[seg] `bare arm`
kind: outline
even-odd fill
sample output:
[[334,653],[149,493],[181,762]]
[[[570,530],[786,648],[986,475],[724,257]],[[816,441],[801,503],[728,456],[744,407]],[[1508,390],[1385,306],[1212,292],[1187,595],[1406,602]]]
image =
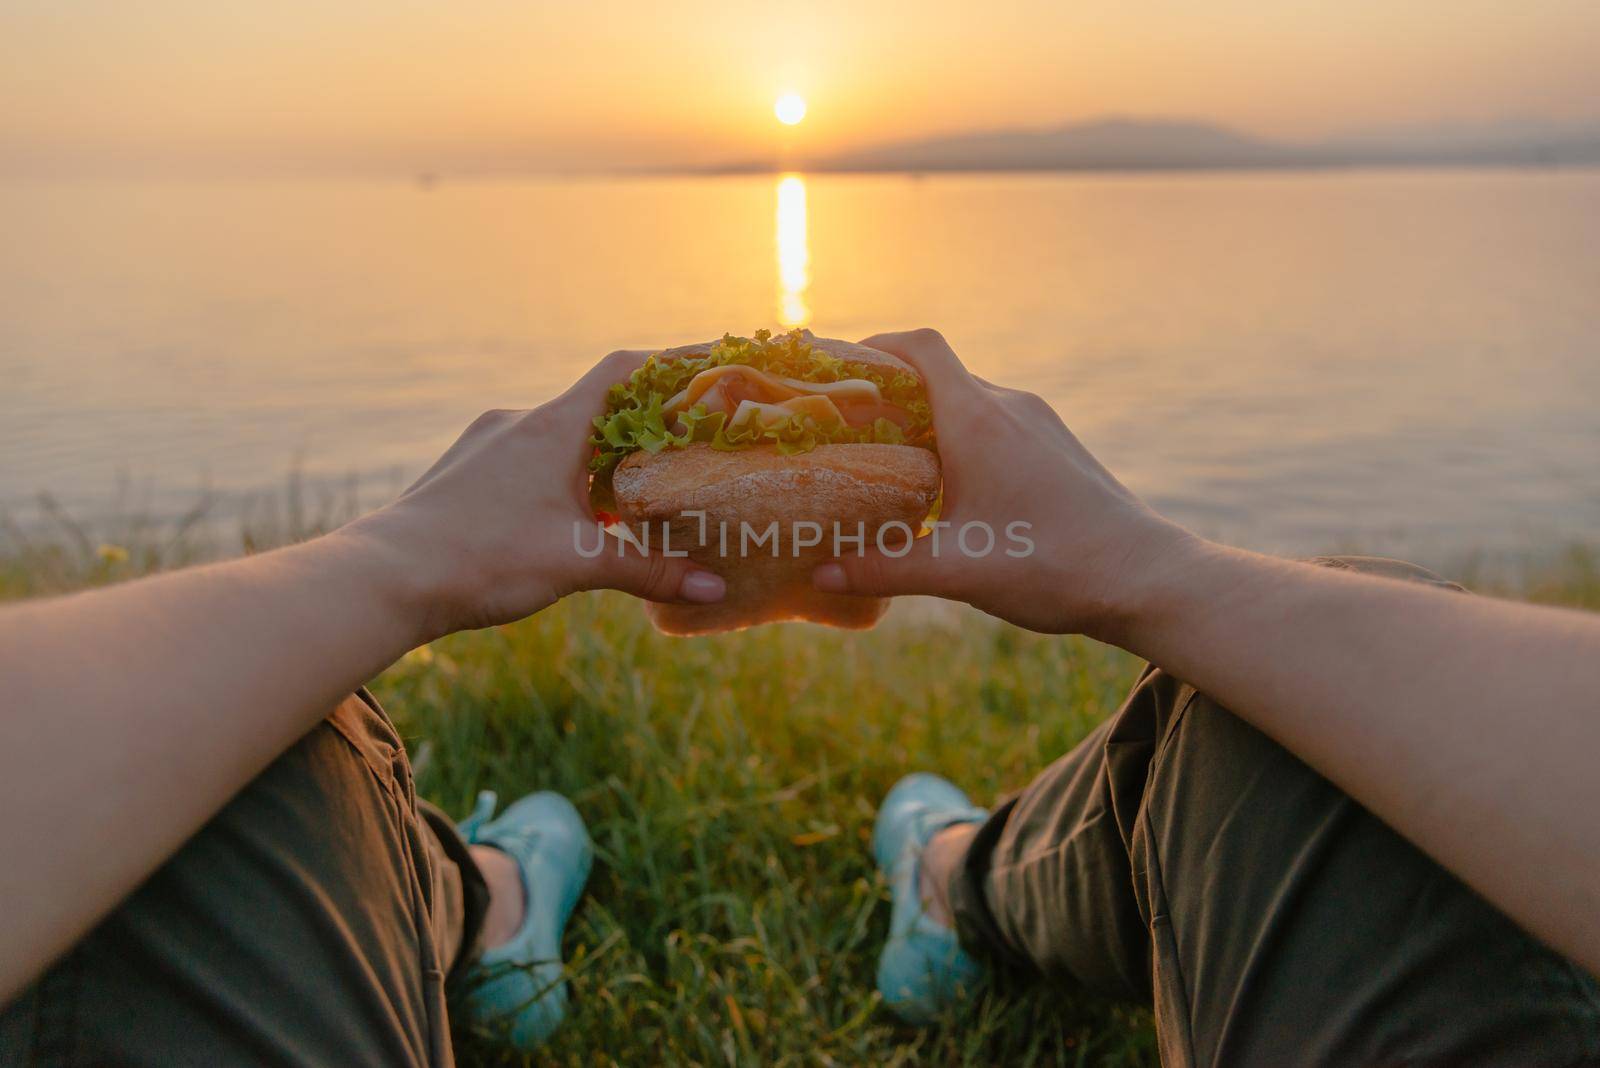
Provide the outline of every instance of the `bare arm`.
[[314,725],[342,697],[407,650],[445,632],[518,619],[575,590],[608,586],[659,599],[717,599],[721,581],[674,558],[603,555],[587,561],[573,550],[573,524],[590,521],[584,484],[587,427],[610,383],[627,376],[640,354],[616,354],[553,403],[535,411],[490,413],[481,419],[396,503],[323,538],[277,552],[66,597],[0,608],[0,812],[0,955],[0,1003],[8,998],[127,894],[268,763]]
[[1100,466],[1040,398],[990,385],[969,375],[939,335],[921,331],[867,340],[917,363],[929,380],[945,471],[945,517],[956,526],[978,519],[998,529],[1015,520],[1029,523],[1036,550],[1024,559],[997,554],[971,561],[948,549],[936,556],[927,538],[904,559],[847,556],[816,576],[823,588],[882,594],[921,592],[953,597],[1037,631],[1086,633],[1134,651],[1209,694],[1290,749],[1536,935],[1596,972],[1600,967],[1600,796],[1600,616],[1484,598],[1266,557],[1209,543],[1156,516]]
[[1130,615],[1109,630],[1120,643],[1213,695],[1310,764],[1532,932],[1590,969],[1600,973],[1600,808],[1600,616],[1458,594],[1437,588],[1284,561],[1190,541],[1150,572],[1148,585],[1130,581]]

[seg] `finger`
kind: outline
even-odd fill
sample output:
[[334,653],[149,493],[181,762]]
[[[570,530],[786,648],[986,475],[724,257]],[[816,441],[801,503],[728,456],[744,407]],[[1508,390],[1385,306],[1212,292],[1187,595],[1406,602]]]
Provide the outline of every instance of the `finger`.
[[607,392],[612,385],[626,381],[632,373],[640,367],[651,354],[651,350],[618,350],[610,353],[598,362],[557,399],[559,401],[586,404],[597,409],[603,404]]
[[974,379],[942,336],[935,330],[925,328],[913,331],[877,334],[863,340],[860,344],[901,357],[917,369],[923,375],[931,397],[941,392],[948,393],[974,384]]
[[608,544],[603,552],[589,562],[590,567],[580,583],[582,589],[615,589],[650,601],[674,603],[707,604],[719,602],[726,596],[726,584],[720,576],[681,557],[669,557],[659,552],[644,553],[625,545],[620,555]]
[[585,418],[591,418],[602,411],[610,387],[626,381],[645,361],[651,353],[646,350],[619,350],[609,354],[597,363],[552,403],[562,409],[588,413]]
[[593,418],[604,413],[607,394],[612,386],[626,381],[634,371],[643,365],[650,353],[643,350],[619,350],[606,356],[563,393],[530,416],[541,421],[550,421],[556,433],[571,440],[573,449],[586,461],[592,450],[590,440]]
[[897,557],[874,549],[859,555],[846,554],[813,569],[813,587],[823,592],[885,597],[907,594],[924,594],[964,600],[957,585],[957,575],[934,550],[929,537],[916,539],[909,552]]

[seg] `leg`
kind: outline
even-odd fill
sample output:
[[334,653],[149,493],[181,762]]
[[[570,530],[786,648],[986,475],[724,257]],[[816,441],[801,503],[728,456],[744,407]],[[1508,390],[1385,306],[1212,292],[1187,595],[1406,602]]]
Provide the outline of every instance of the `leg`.
[[[1536,941],[1292,755],[1206,697],[1156,669],[1147,670],[1117,715],[981,826],[947,890],[958,925],[969,942],[1049,975],[1069,976],[1108,992],[1153,1001],[1165,1064],[1586,1063],[1600,1056],[1600,995],[1594,980]],[[1437,582],[1428,572],[1393,562],[1347,559],[1321,563]]]
[[444,816],[416,800],[402,744],[375,701],[352,696],[246,788],[150,879],[0,1016],[0,1059],[8,1063],[444,1065],[452,1060],[444,1003],[444,978],[477,939],[488,894],[460,839]]

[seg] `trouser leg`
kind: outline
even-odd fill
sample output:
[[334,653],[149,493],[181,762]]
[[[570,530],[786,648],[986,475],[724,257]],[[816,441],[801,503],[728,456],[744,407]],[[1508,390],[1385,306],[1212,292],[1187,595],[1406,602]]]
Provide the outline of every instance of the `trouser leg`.
[[[1152,1003],[1165,1064],[1578,1064],[1600,1058],[1600,994],[1593,978],[1535,940],[1287,751],[1205,696],[1159,670],[1148,669],[1116,715],[993,815],[980,829],[950,889],[958,924],[968,944],[1048,975],[1074,978],[1098,990]],[[1435,575],[1396,562],[1344,558],[1319,562],[1436,583]]]
[[26,1064],[210,1065],[231,1064],[362,1065],[447,1065],[451,1056],[443,987],[447,972],[463,964],[479,933],[488,891],[446,817],[417,800],[401,740],[376,704],[364,694],[351,697],[250,784],[113,913],[0,1014],[0,1062]]

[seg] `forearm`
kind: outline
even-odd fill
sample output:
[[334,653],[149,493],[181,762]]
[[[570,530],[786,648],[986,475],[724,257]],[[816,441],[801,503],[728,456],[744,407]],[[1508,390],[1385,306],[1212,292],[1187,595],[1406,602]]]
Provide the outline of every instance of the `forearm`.
[[1536,934],[1593,969],[1600,970],[1600,936],[1592,921],[1600,905],[1600,780],[1592,769],[1593,754],[1600,753],[1600,619],[1584,614],[1478,597],[1269,558],[1182,538],[1156,559],[1109,637],[1210,694],[1284,745]]
[[643,554],[584,556],[572,552],[574,529],[595,523],[588,487],[593,421],[611,387],[644,362],[646,353],[620,352],[607,357],[562,396],[533,412],[486,412],[396,501],[329,536],[280,552],[79,595],[0,608],[0,862],[0,1003],[99,919],[347,693],[413,646],[442,634],[521,619],[575,590],[611,588],[658,600],[720,598],[721,582],[683,560]]
[[923,592],[958,599],[1024,627],[1047,632],[1085,632],[1130,649],[1214,697],[1292,751],[1551,945],[1600,973],[1600,777],[1592,769],[1600,744],[1600,617],[1498,601],[1268,558],[1208,544],[1157,517],[1104,468],[1040,398],[977,380],[936,331],[878,335],[865,342],[907,359],[926,378],[939,436],[946,522],[1023,523],[1035,552],[940,557],[923,538],[904,553],[846,555],[818,569],[815,582],[826,591],[876,596]]
[[17,604],[0,611],[0,805],[9,817],[0,826],[0,907],[0,999],[7,997],[118,902],[265,766],[326,714],[339,698],[383,668],[418,638],[400,572],[380,547],[343,532],[271,554],[57,599]]

